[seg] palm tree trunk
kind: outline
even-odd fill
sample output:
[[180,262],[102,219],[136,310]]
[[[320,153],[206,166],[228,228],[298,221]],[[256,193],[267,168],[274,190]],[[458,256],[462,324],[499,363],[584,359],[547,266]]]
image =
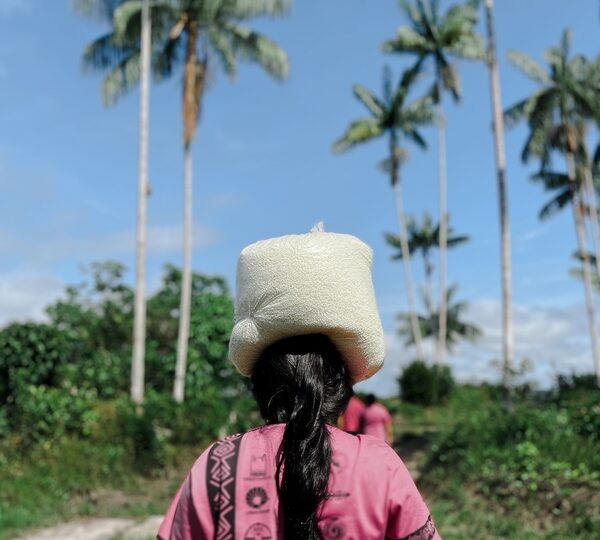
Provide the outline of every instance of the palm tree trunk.
[[150,0],[143,0],[142,8],[141,49],[139,144],[138,183],[138,199],[136,233],[136,278],[134,302],[134,323],[131,380],[131,397],[133,402],[138,405],[142,404],[144,396],[144,375],[146,319],[145,279],[146,243],[147,213],[148,181],[148,143],[149,105],[149,84],[151,33]]
[[[426,281],[426,292],[428,307],[428,314],[430,318],[433,318],[434,306],[433,293],[432,272],[433,268],[429,256],[428,252],[423,254],[424,262],[424,270]],[[437,336],[434,336],[428,348],[431,362],[434,360],[437,340]]]
[[184,169],[184,208],[183,231],[183,261],[177,351],[175,377],[173,393],[174,399],[178,402],[183,402],[185,389],[185,379],[187,359],[190,318],[192,286],[191,266],[192,252],[192,227],[193,175],[191,146],[199,114],[199,108],[205,73],[203,68],[199,71],[196,48],[198,37],[198,27],[196,22],[192,21],[187,28],[186,58],[184,70],[183,99],[182,113],[183,117]]
[[596,200],[596,195],[593,184],[591,171],[589,166],[586,162],[584,169],[584,178],[589,211],[589,217],[591,224],[592,234],[594,242],[594,252],[596,259],[596,272],[599,277],[600,275],[600,228],[598,218],[598,212]]
[[593,299],[590,267],[588,254],[586,249],[585,232],[585,226],[581,209],[581,204],[580,195],[575,187],[576,177],[574,154],[570,151],[567,151],[567,164],[569,180],[574,191],[572,203],[578,246],[579,251],[582,255],[582,270],[584,282],[585,296],[587,314],[592,348],[592,352],[597,380],[600,386],[600,351],[596,327],[595,313]]
[[410,262],[410,252],[408,244],[406,224],[403,206],[403,200],[400,182],[392,180],[395,196],[396,213],[399,227],[403,267],[407,300],[408,304],[411,326],[418,358],[423,360],[422,337],[419,322],[417,317],[415,301],[413,291],[413,286]]
[[506,165],[504,142],[504,126],[501,105],[501,96],[499,75],[496,52],[495,34],[493,20],[493,0],[485,0],[487,34],[488,38],[488,66],[490,78],[494,136],[498,191],[501,245],[502,300],[503,356],[503,378],[505,388],[509,389],[512,385],[510,381],[513,363],[512,292],[511,281],[512,272],[511,261],[510,234],[505,175]]
[[438,154],[439,176],[439,208],[440,218],[439,241],[439,324],[437,344],[437,360],[438,364],[443,364],[446,347],[447,317],[446,276],[447,234],[447,198],[446,175],[445,120],[441,100],[438,104],[439,125],[438,123]]
[[180,403],[184,401],[185,380],[190,322],[191,300],[191,284],[192,229],[193,172],[191,146],[187,145],[184,150],[184,212],[183,235],[183,262],[180,307],[180,317],[178,333],[177,354],[175,378],[173,395],[175,400]]

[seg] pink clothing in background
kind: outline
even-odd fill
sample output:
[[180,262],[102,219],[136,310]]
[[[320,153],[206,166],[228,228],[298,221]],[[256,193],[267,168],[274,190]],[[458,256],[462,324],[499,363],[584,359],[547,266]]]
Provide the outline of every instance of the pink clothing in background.
[[343,415],[343,430],[350,433],[358,433],[360,430],[360,426],[361,414],[365,407],[364,403],[360,399],[355,396],[352,396]]
[[368,435],[375,437],[384,441],[386,440],[386,424],[391,421],[391,416],[387,408],[379,403],[374,403],[371,405],[366,407],[363,411],[361,417],[362,427],[361,432]]
[[[242,435],[233,436],[214,444],[201,455],[182,484],[165,517],[158,534],[158,540],[278,540],[283,539],[282,521],[275,482],[276,460],[285,425],[278,424],[259,428]],[[329,495],[319,512],[319,525],[324,539],[365,540],[399,539],[406,540],[440,540],[429,512],[406,468],[396,453],[387,444],[368,436],[353,436],[331,426],[332,468],[328,489]]]

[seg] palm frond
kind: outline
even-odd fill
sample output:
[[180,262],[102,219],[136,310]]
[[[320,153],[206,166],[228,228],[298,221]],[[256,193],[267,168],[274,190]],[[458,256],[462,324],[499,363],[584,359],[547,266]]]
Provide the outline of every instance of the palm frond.
[[510,50],[508,53],[508,58],[510,62],[531,78],[543,84],[550,84],[551,80],[544,68],[537,63],[528,55],[520,51]]
[[86,46],[82,59],[83,69],[103,70],[115,67],[132,54],[133,47],[119,44],[115,41],[113,32],[106,34],[95,40]]
[[477,34],[471,34],[463,36],[450,47],[450,51],[456,56],[468,60],[486,60],[487,56],[485,45],[482,38]]
[[539,219],[543,221],[553,216],[565,207],[571,202],[573,194],[572,190],[570,188],[566,188],[546,204],[542,208],[539,213]]
[[289,72],[289,63],[287,53],[273,41],[260,33],[238,25],[227,25],[225,28],[229,35],[231,47],[239,59],[253,62],[259,65],[272,76],[277,79],[285,79]]
[[363,103],[372,114],[377,117],[382,117],[384,113],[384,105],[376,96],[363,86],[356,83],[353,87],[353,92],[356,97]]
[[153,60],[153,69],[155,80],[160,81],[171,77],[176,67],[183,64],[185,54],[184,47],[184,40],[180,32],[175,38],[167,38],[158,49],[154,55]]
[[564,188],[569,186],[570,181],[567,174],[549,171],[540,171],[530,176],[533,181],[541,181],[543,184],[545,189],[548,190],[564,189]]
[[217,57],[222,69],[229,79],[235,80],[237,76],[237,68],[235,52],[226,34],[214,27],[208,30],[207,35],[209,41],[212,47],[212,51]]
[[102,82],[101,91],[103,102],[107,107],[116,103],[118,99],[128,92],[136,85],[139,80],[140,74],[140,56],[138,51],[124,59],[106,74]]
[[231,3],[231,7],[227,6],[230,10],[226,13],[234,18],[247,19],[264,16],[271,17],[271,18],[284,16],[290,12],[292,5],[291,0],[237,0]]
[[336,141],[333,146],[333,151],[336,153],[341,153],[352,147],[369,141],[380,136],[383,132],[378,122],[372,118],[364,118],[352,122],[347,129],[343,136]]
[[393,39],[385,41],[382,45],[383,52],[390,53],[412,53],[422,55],[430,53],[433,50],[431,44],[420,34],[411,28],[406,26],[402,26],[397,29],[396,35]]
[[433,99],[429,96],[425,96],[414,101],[405,108],[402,117],[403,121],[410,125],[423,126],[433,125],[437,119],[437,115],[433,107]]

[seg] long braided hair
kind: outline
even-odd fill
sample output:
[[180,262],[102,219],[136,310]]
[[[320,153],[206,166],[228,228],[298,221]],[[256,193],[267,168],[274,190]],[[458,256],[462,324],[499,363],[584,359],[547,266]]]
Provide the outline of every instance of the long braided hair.
[[277,468],[277,488],[284,515],[284,537],[288,540],[319,540],[321,536],[318,527],[318,508],[326,497],[331,465],[331,449],[327,423],[334,423],[343,412],[352,394],[352,387],[350,377],[339,353],[329,339],[321,333],[284,339],[268,347],[257,362],[252,374],[253,392],[263,417],[267,423],[286,423]]

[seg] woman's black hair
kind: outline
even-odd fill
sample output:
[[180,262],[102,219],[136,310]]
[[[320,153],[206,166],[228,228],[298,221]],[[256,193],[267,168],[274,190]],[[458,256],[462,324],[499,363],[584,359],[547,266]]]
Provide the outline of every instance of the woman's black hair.
[[318,507],[326,498],[331,465],[331,449],[327,423],[335,423],[338,417],[343,413],[352,394],[351,379],[339,353],[327,336],[314,334],[284,339],[267,348],[262,354],[254,368],[252,376],[253,392],[261,413],[267,423],[286,423],[280,454],[278,458],[276,480],[284,522],[284,539],[289,540],[317,540],[321,538],[318,526]]

